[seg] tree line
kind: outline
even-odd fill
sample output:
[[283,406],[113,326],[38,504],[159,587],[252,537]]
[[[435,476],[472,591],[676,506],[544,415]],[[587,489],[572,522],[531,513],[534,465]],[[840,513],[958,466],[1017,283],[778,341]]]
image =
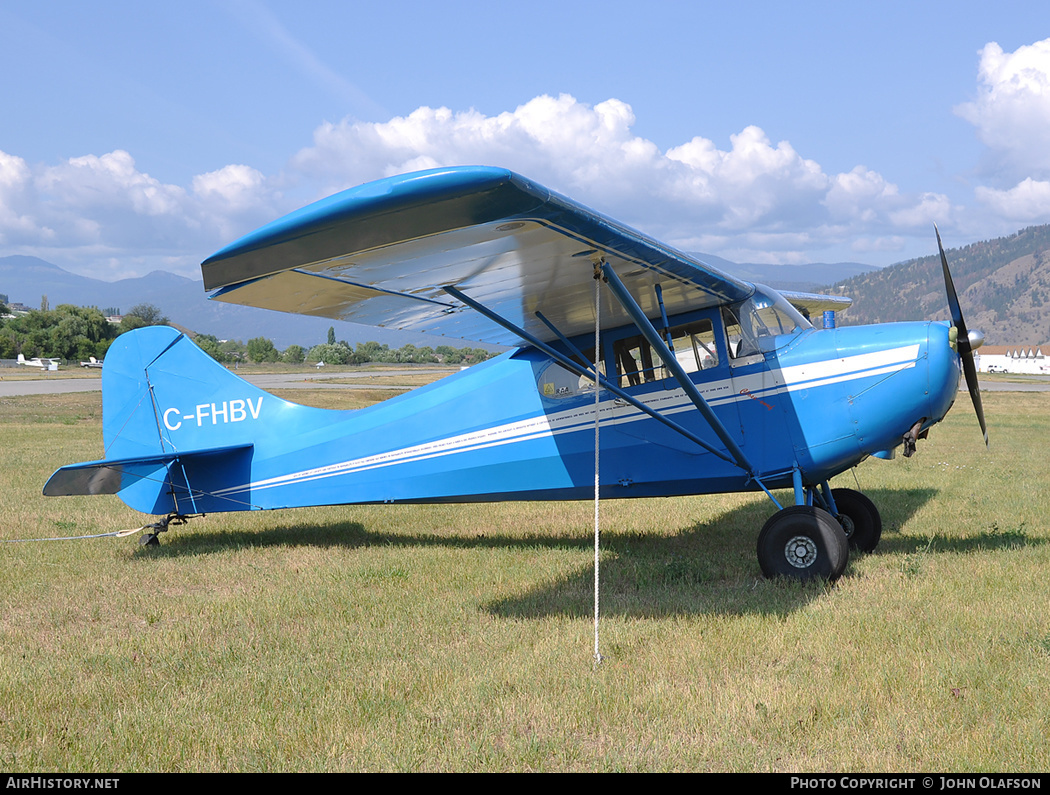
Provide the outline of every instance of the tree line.
[[[119,325],[110,323],[98,308],[62,304],[52,309],[43,304],[41,309],[10,317],[6,304],[0,301],[0,359],[14,359],[20,353],[27,357],[59,358],[69,361],[83,361],[93,356],[101,361],[115,338],[132,329],[153,325],[170,325],[170,321],[153,304],[139,304],[123,315]],[[468,364],[483,361],[493,354],[481,348],[456,348],[447,345],[418,347],[408,344],[397,349],[372,341],[352,345],[344,340],[336,340],[334,327],[330,327],[326,342],[307,348],[294,344],[281,351],[276,348],[272,340],[262,337],[253,338],[244,343],[238,340],[220,340],[213,335],[199,333],[193,340],[219,363],[256,362],[358,364],[370,362]],[[110,315],[120,314],[113,308],[107,308]]]
[[99,308],[62,304],[50,309],[43,301],[41,309],[10,317],[7,305],[0,303],[0,359],[13,359],[22,353],[26,358],[41,357],[77,361],[86,360],[92,356],[102,360],[112,341],[121,334],[139,327],[169,323],[156,307],[149,304],[138,305],[124,315],[119,324],[110,323]]
[[370,363],[435,364],[461,364],[468,365],[484,361],[492,355],[489,351],[479,348],[457,348],[447,345],[418,347],[410,343],[396,349],[374,341],[359,343],[354,346],[344,340],[336,340],[333,326],[328,332],[328,341],[306,348],[295,343],[282,351],[276,348],[272,340],[262,337],[251,338],[245,343],[235,340],[220,341],[212,335],[197,335],[195,341],[204,351],[221,363],[227,364],[245,361],[257,363],[272,362],[342,365]]

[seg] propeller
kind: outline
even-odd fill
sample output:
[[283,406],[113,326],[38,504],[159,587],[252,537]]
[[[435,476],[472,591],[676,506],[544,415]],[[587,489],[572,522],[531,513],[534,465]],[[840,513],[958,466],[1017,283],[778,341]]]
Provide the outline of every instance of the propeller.
[[[958,298],[950,272],[939,232],[935,224],[935,228],[952,323],[957,331],[957,348],[962,364],[966,384],[973,403],[987,448],[989,441],[973,356],[973,345],[963,317]],[[975,331],[974,336],[975,340],[983,340],[983,335]]]

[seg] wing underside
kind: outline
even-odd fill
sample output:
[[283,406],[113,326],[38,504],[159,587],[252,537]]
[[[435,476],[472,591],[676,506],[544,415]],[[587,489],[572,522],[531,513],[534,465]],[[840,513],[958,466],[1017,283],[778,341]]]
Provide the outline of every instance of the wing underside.
[[[504,169],[459,167],[399,176],[350,189],[280,219],[218,252],[202,264],[205,286],[216,300],[367,324],[502,344],[516,344],[517,338],[443,291],[451,285],[546,342],[555,336],[536,314],[539,312],[568,337],[583,333],[594,327],[594,264],[602,259],[611,264],[649,317],[660,315],[654,286],[660,284],[668,315],[743,300],[755,288]],[[617,327],[630,321],[622,309],[606,304],[602,311],[602,327]]]
[[852,305],[852,299],[846,296],[808,293],[782,290],[781,295],[793,305],[808,316],[815,318],[820,313],[827,311],[843,312]]

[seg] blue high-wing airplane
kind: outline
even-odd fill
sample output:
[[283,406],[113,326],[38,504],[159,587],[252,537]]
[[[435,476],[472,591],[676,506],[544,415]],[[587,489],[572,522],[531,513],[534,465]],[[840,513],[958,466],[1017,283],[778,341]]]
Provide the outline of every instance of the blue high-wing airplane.
[[[971,351],[982,339],[967,332],[941,247],[941,256],[953,323],[915,322],[815,330],[802,312],[844,309],[848,298],[784,293],[738,280],[504,169],[461,166],[397,176],[350,189],[279,219],[221,250],[201,264],[206,287],[218,301],[519,346],[487,362],[364,410],[334,411],[295,405],[260,390],[225,370],[173,327],[151,327],[121,335],[108,351],[103,376],[104,460],[62,466],[43,487],[46,495],[116,494],[133,509],[163,517],[142,539],[152,544],[172,520],[213,512],[367,503],[585,499],[593,496],[596,412],[600,431],[600,497],[645,497],[763,490],[779,508],[758,535],[758,559],[765,576],[838,578],[847,564],[849,547],[871,551],[879,541],[882,520],[872,501],[854,490],[829,488],[828,480],[871,455],[887,457],[901,445],[906,455],[954,403],[962,366],[983,431],[984,422]],[[770,491],[792,487],[795,503],[783,509]]]

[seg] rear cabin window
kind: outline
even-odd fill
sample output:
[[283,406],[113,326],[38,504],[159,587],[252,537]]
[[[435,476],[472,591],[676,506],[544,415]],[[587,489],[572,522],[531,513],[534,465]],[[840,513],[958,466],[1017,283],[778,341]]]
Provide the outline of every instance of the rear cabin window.
[[[594,383],[592,379],[585,376],[580,376],[564,368],[555,361],[551,361],[540,371],[537,382],[540,393],[546,398],[555,399],[574,397],[589,391],[593,396]],[[594,347],[580,351],[583,357],[583,362],[575,353],[570,357],[579,363],[593,366]],[[604,363],[599,363],[599,372],[604,376],[605,372]]]

